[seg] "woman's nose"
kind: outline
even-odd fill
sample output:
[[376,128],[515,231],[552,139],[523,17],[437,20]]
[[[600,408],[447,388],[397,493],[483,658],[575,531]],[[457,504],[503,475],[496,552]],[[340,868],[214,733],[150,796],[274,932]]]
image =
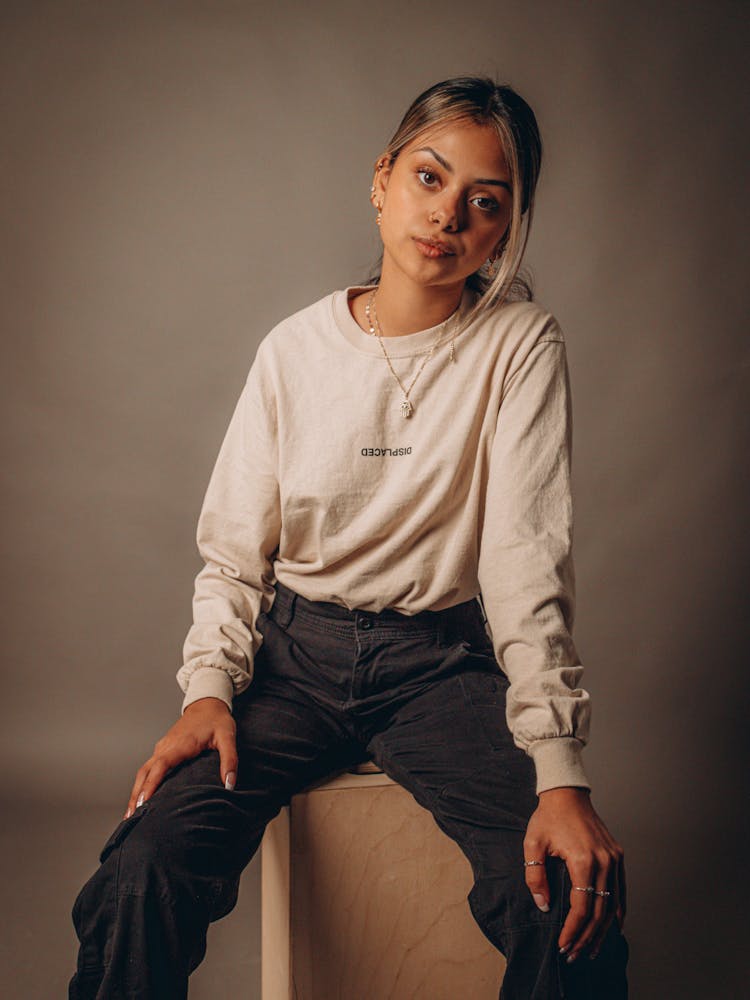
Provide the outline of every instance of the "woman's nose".
[[463,225],[463,211],[460,198],[456,196],[444,196],[438,204],[434,206],[430,216],[430,221],[440,224],[441,228],[446,230],[453,231],[460,229]]

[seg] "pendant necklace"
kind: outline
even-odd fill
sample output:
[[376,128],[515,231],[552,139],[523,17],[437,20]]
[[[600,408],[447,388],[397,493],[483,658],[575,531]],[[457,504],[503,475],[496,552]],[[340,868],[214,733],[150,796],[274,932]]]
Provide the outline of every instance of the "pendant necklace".
[[[413,414],[414,408],[409,396],[419,376],[436,349],[446,338],[441,336],[436,339],[427,353],[408,387],[405,387],[395,371],[383,342],[382,333],[375,306],[375,296],[378,288],[374,288],[365,305],[365,311],[369,327],[369,333],[377,337],[383,352],[385,359],[392,374],[402,391],[403,397],[400,407],[402,416],[407,419]],[[454,333],[450,349],[450,361],[455,363],[454,346],[455,331]]]

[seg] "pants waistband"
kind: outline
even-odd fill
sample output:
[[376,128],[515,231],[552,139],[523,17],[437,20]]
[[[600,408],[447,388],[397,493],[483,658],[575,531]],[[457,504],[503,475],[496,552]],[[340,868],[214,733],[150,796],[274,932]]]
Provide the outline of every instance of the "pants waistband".
[[475,598],[437,611],[425,610],[409,615],[388,607],[378,612],[359,609],[349,609],[335,602],[309,600],[277,580],[275,584],[276,595],[272,608],[272,616],[286,627],[290,623],[296,610],[301,610],[309,614],[346,623],[354,623],[368,620],[375,624],[411,628],[458,626],[470,627],[483,624],[485,617],[480,602]]

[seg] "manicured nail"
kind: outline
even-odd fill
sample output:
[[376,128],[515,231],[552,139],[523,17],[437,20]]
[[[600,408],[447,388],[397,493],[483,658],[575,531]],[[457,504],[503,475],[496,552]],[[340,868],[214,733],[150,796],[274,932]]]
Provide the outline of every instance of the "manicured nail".
[[533,893],[532,896],[538,908],[543,912],[549,912],[549,906],[545,899],[543,895],[537,893]]
[[561,946],[559,950],[560,954],[564,955],[568,952],[570,948],[570,944],[566,944],[568,945]]
[[133,811],[132,809],[128,809],[128,810],[124,818],[127,819],[130,817]]
[[225,782],[225,789],[229,790],[233,790],[235,786],[236,778],[236,774],[233,770],[227,774]]
[[136,808],[138,808],[143,804],[145,797],[145,793],[141,793],[138,798],[136,804]]
[[578,955],[574,952],[567,956],[566,961],[569,965],[570,964],[576,960],[577,956]]

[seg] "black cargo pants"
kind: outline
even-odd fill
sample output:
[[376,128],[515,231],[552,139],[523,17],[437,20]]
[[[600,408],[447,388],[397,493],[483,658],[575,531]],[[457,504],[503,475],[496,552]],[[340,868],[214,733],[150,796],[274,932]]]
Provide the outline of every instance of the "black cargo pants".
[[207,925],[230,912],[236,903],[240,876],[259,846],[266,826],[297,791],[369,758],[412,794],[467,856],[475,879],[467,901],[481,930],[508,960],[501,1000],[623,1000],[627,995],[625,968],[629,948],[615,921],[596,960],[583,954],[569,966],[558,952],[557,939],[569,905],[570,881],[562,860],[546,860],[552,898],[548,914],[537,909],[525,884],[522,845],[528,819],[536,806],[534,762],[514,744],[504,717],[507,680],[496,662],[479,602],[473,600],[442,611],[407,616],[389,609],[377,614],[309,600],[278,583],[273,607],[257,623],[265,638],[256,658],[253,684],[233,701],[239,759],[236,789],[227,791],[221,782],[218,751],[208,750],[172,769],[150,799],[117,826],[102,849],[99,866],[74,901],[72,917],[80,943],[77,971],[70,983],[69,1000],[184,1000],[189,976],[205,956]]

